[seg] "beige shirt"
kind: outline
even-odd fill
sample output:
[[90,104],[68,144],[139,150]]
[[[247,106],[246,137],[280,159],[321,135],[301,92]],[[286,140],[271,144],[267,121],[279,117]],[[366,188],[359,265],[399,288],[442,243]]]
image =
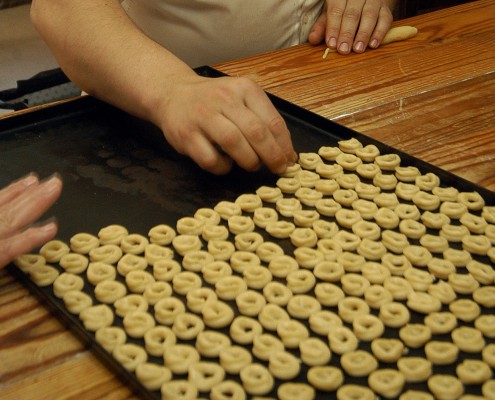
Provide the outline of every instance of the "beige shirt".
[[150,37],[193,67],[204,65],[211,65],[236,58],[257,54],[306,42],[310,31],[323,6],[324,0],[124,0],[122,4],[130,18]]

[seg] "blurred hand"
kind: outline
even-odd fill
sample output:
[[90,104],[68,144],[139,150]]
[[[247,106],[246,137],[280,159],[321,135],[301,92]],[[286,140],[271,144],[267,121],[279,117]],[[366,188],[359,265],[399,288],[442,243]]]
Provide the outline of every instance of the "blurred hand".
[[62,182],[59,177],[55,176],[41,183],[36,176],[31,174],[19,180],[0,190],[0,269],[20,255],[26,253],[52,239],[58,230],[55,222],[51,221],[38,225],[33,225],[38,219],[59,197],[62,189]]
[[208,78],[200,77],[195,74],[188,74],[177,77],[167,77],[174,83],[167,86],[164,102],[157,107],[157,112],[152,119],[161,127],[168,141],[179,153],[189,156],[202,168],[214,174],[225,174],[232,168],[232,160],[245,170],[255,171],[264,163],[273,173],[281,173],[297,160],[288,129],[285,122],[262,89],[254,82],[246,78],[223,77],[219,78]]
[[316,45],[325,42],[328,47],[337,51],[341,54],[348,54],[352,51],[357,53],[361,53],[365,51],[367,47],[373,48],[377,48],[390,28],[393,21],[393,8],[396,0],[326,0],[326,4],[322,13],[314,25],[308,39],[311,44]]

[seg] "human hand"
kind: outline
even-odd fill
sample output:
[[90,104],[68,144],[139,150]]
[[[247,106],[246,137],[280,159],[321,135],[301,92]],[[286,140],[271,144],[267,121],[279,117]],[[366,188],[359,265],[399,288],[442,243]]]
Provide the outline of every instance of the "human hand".
[[392,11],[395,4],[395,0],[327,0],[323,12],[313,26],[308,39],[311,44],[316,45],[324,41],[328,48],[338,51],[341,54],[348,54],[352,51],[357,53],[361,53],[365,51],[367,47],[373,48],[377,48],[390,28],[393,21],[393,16]]
[[194,73],[167,79],[174,84],[167,86],[166,99],[151,119],[162,129],[167,140],[179,153],[189,156],[202,168],[214,174],[225,174],[231,169],[233,160],[244,170],[255,171],[264,163],[273,173],[281,173],[298,159],[293,148],[289,131],[285,122],[261,88],[254,82],[246,78],[223,77],[211,79],[198,76]]
[[53,220],[40,225],[32,225],[59,197],[62,187],[62,182],[57,175],[41,183],[35,175],[30,174],[0,190],[0,268],[4,267],[18,256],[28,252],[34,248],[40,246],[54,237],[57,231],[57,225]]

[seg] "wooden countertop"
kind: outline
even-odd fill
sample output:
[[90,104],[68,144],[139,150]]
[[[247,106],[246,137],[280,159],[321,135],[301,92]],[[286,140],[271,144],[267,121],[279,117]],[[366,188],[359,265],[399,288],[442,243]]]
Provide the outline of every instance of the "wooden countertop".
[[[379,49],[346,56],[330,53],[326,59],[321,58],[326,47],[304,45],[267,54],[225,63],[215,67],[229,74],[249,76],[270,92],[292,102],[490,189],[495,191],[495,47],[495,3],[491,0],[482,0],[396,22],[396,25],[414,25],[420,30],[416,37],[404,42],[389,44]],[[110,371],[18,281],[5,270],[0,272],[0,396],[3,400],[12,399],[134,399],[130,390]]]

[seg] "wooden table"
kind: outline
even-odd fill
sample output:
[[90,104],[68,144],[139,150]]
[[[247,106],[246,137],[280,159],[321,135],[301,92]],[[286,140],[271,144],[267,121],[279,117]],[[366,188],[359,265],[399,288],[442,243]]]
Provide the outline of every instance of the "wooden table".
[[[215,67],[231,75],[249,76],[270,92],[319,114],[452,172],[489,189],[495,190],[495,47],[495,3],[491,0],[482,0],[401,21],[395,25],[414,25],[420,30],[416,38],[403,42],[390,44],[376,50],[343,56],[333,53],[323,60],[324,46],[315,47],[304,45],[267,54],[225,63]],[[124,399],[134,398],[130,390],[89,351],[18,281],[6,271],[0,271],[0,398],[7,399]]]

